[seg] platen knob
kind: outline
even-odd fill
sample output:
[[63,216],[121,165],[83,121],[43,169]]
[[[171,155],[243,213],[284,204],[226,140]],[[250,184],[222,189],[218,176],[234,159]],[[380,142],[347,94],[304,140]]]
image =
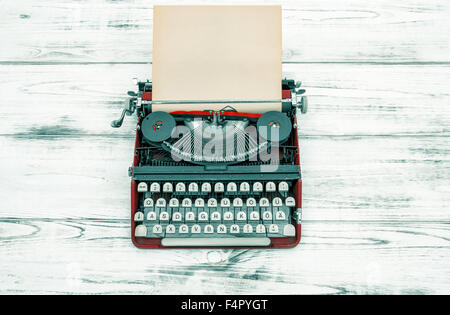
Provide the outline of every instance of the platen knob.
[[306,96],[302,96],[301,100],[301,104],[300,106],[301,112],[302,114],[306,114],[308,109],[308,103],[307,98]]

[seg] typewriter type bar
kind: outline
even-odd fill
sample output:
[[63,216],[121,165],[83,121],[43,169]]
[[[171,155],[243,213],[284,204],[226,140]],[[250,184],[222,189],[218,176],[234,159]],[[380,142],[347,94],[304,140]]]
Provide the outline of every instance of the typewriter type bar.
[[[302,188],[298,136],[298,115],[307,111],[307,100],[303,90],[292,80],[282,80],[282,100],[239,100],[233,102],[276,102],[283,104],[283,112],[255,113],[244,113],[233,111],[230,105],[233,101],[152,101],[152,82],[138,82],[139,93],[129,92],[130,100],[120,119],[112,123],[113,127],[121,126],[124,117],[136,111],[138,117],[133,166],[128,170],[131,177],[131,226],[133,243],[141,248],[276,248],[296,246],[300,242],[301,228],[301,196]],[[222,111],[176,111],[168,113],[152,112],[151,104],[174,104],[203,103],[225,104]],[[216,138],[203,135],[211,128],[224,137],[223,143],[231,139],[235,142],[230,148],[223,147],[223,152],[206,154],[201,150],[200,156],[193,147],[183,151],[181,144],[196,144],[203,149]],[[262,159],[260,153],[264,150],[277,153],[276,163]],[[277,135],[277,142],[267,132],[259,138],[261,126],[266,126]],[[173,128],[184,126],[185,134],[177,138],[172,135]],[[246,127],[254,127],[257,136],[252,139]]]

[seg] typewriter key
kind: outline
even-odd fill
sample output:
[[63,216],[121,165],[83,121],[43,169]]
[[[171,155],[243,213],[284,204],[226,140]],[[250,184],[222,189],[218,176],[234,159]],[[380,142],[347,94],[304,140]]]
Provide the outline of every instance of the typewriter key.
[[282,143],[288,139],[292,129],[291,123],[289,118],[283,113],[275,111],[270,111],[265,113],[258,119],[257,124],[257,129],[261,137],[267,140]]
[[219,211],[215,211],[211,213],[211,221],[220,221],[221,219],[221,213]]
[[179,229],[179,233],[184,234],[188,233],[189,229],[188,225],[184,224],[183,224],[181,225],[180,225]]
[[266,233],[266,229],[264,225],[262,224],[258,224],[256,228],[256,233],[262,234],[260,233]]
[[219,224],[217,228],[217,233],[223,234],[227,232],[227,228],[226,225],[222,224]]
[[135,229],[135,236],[138,237],[146,237],[147,233],[147,229],[146,226],[141,224],[142,225],[137,225]]
[[255,211],[251,211],[253,212],[250,212],[250,220],[255,221],[259,221],[260,217],[259,212]]
[[169,193],[173,192],[173,185],[170,183],[164,183],[163,188],[163,192]]
[[179,200],[175,198],[171,198],[169,202],[169,207],[174,208],[180,207],[179,206]]
[[248,224],[245,224],[243,228],[244,232],[244,233],[248,234],[253,233],[253,229],[252,225]]
[[141,212],[136,212],[135,214],[134,221],[137,222],[142,222],[144,219],[144,214]]
[[197,198],[194,203],[195,205],[195,207],[199,208],[204,207],[204,199],[202,198]]
[[147,141],[152,142],[161,142],[170,138],[173,130],[176,126],[176,122],[172,115],[165,112],[153,112],[146,116],[142,122],[141,128],[143,136]]
[[285,192],[289,191],[289,186],[287,182],[283,181],[281,182],[280,182],[278,186],[278,190],[281,192]]

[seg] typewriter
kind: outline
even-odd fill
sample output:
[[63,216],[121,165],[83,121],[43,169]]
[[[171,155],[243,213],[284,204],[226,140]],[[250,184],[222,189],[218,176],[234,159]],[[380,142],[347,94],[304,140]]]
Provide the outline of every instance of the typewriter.
[[126,115],[137,114],[137,127],[133,162],[128,172],[131,177],[131,234],[133,243],[140,248],[283,248],[296,246],[300,242],[302,209],[302,186],[299,151],[298,132],[299,128],[298,117],[307,112],[307,100],[300,82],[285,79],[281,81],[282,99],[276,100],[282,104],[282,110],[262,113],[247,113],[234,110],[233,103],[265,102],[260,100],[226,101],[179,101],[185,104],[203,104],[206,109],[210,103],[223,104],[223,110],[191,110],[166,112],[152,111],[152,104],[165,104],[169,107],[174,101],[152,101],[152,82],[137,82],[138,92],[128,91],[129,101],[120,118],[111,123],[112,127],[120,127]]

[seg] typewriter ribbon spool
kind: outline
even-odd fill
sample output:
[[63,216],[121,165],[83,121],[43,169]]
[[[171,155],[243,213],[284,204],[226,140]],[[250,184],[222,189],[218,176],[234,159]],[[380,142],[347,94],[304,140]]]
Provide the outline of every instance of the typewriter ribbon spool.
[[[265,113],[258,119],[257,124],[257,128],[260,135],[262,137],[269,141],[277,142],[282,143],[286,141],[289,137],[291,133],[292,128],[290,120],[285,114],[280,112],[274,111],[270,111]],[[274,132],[275,128],[278,132]]]
[[145,139],[150,142],[161,142],[170,138],[173,130],[176,126],[176,122],[173,116],[165,112],[153,112],[146,116],[142,123],[141,127],[142,133]]

